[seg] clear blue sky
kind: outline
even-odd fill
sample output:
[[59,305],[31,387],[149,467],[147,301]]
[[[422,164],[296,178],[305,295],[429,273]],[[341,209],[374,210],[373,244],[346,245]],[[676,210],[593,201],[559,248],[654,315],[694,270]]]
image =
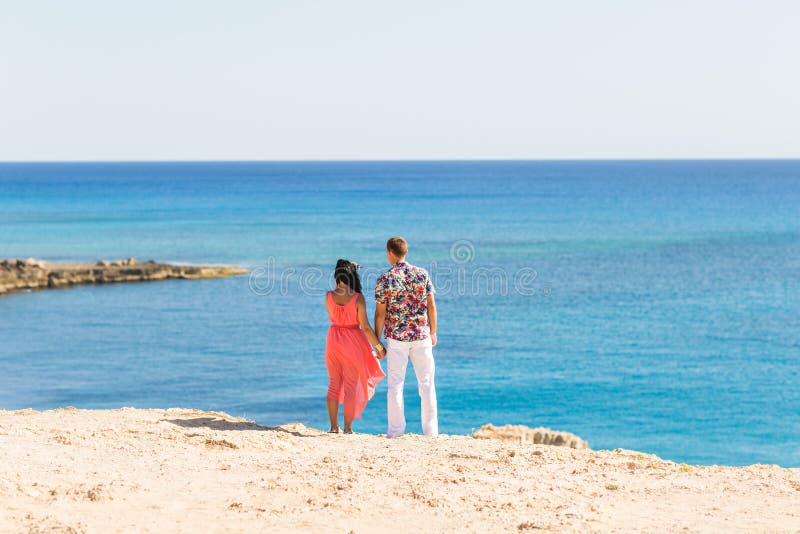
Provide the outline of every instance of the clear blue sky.
[[800,1],[644,1],[347,1],[131,1],[0,1],[0,160],[387,159],[800,157]]

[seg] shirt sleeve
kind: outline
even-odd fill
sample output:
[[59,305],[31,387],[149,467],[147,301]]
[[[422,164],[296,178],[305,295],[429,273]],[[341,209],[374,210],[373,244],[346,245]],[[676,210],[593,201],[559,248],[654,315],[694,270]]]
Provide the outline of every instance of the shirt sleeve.
[[426,295],[435,293],[435,290],[429,274],[426,270],[425,274],[426,284]]
[[375,302],[385,304],[388,302],[386,287],[386,279],[384,276],[380,276],[376,281],[375,292]]

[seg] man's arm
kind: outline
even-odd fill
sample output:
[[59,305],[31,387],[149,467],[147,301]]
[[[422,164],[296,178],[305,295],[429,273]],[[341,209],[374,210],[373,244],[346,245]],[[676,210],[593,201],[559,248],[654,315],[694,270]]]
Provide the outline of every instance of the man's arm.
[[428,322],[430,329],[430,333],[432,342],[432,346],[435,346],[437,342],[437,313],[434,295],[433,293],[429,293],[427,297],[427,306]]
[[376,335],[379,341],[383,333],[384,325],[386,313],[386,303],[376,302],[374,318],[374,330]]

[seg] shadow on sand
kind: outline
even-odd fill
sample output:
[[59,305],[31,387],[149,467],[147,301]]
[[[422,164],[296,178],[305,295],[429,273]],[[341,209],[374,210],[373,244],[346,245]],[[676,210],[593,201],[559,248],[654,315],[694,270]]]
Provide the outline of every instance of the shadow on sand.
[[317,437],[326,435],[326,433],[312,428],[308,428],[298,423],[293,423],[272,427],[262,426],[251,422],[239,421],[231,421],[219,418],[211,417],[195,417],[193,418],[163,419],[161,420],[185,428],[197,428],[204,427],[221,431],[256,431],[279,432],[285,433],[300,437]]

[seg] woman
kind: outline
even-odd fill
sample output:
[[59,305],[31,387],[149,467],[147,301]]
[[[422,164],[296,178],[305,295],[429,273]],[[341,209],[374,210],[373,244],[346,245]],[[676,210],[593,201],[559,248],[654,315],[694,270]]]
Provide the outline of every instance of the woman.
[[325,354],[329,380],[327,403],[331,433],[338,433],[338,404],[344,404],[344,434],[352,433],[352,420],[360,417],[367,402],[374,394],[375,387],[385,376],[373,352],[374,347],[378,359],[385,357],[385,350],[367,319],[365,299],[361,293],[361,285],[358,273],[359,265],[348,260],[341,259],[337,262],[334,274],[336,288],[326,293],[326,306],[331,322],[327,337]]

